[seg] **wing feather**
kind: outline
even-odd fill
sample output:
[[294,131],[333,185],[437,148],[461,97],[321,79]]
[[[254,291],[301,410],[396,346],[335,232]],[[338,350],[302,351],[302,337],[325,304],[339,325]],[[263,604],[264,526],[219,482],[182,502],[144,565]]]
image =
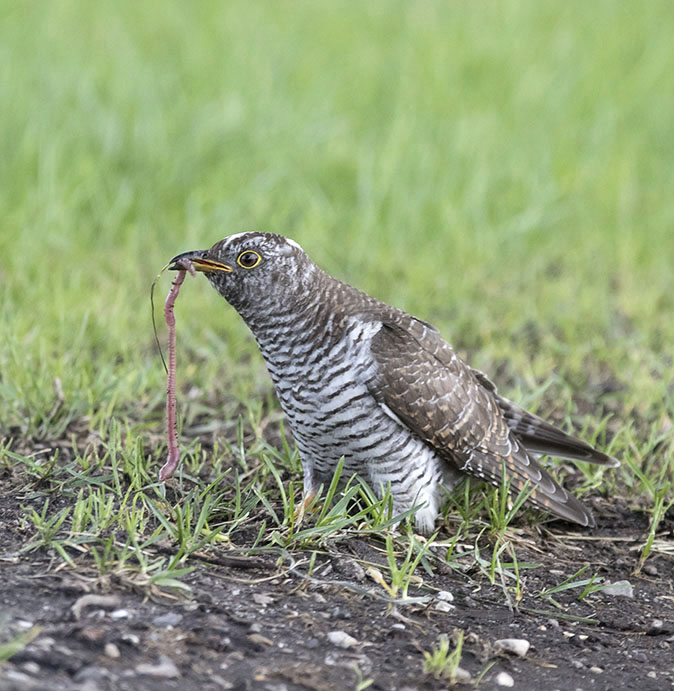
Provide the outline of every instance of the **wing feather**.
[[509,424],[507,416],[501,408],[495,390],[485,386],[475,371],[463,362],[434,328],[403,313],[396,313],[384,322],[372,339],[371,352],[376,364],[376,372],[372,387],[372,394],[446,461],[461,470],[495,485],[500,485],[504,466],[513,492],[529,487],[531,491],[530,502],[565,519],[584,525],[594,525],[592,515],[577,499],[557,484],[529,453]]

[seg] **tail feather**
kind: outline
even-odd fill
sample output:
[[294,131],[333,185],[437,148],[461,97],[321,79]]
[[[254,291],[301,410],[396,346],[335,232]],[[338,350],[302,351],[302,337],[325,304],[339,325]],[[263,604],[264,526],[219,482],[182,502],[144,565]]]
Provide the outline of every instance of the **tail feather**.
[[589,444],[566,433],[535,415],[526,411],[505,398],[497,396],[497,402],[508,425],[513,432],[530,452],[545,455],[568,459],[588,462],[609,467],[616,467],[620,465],[617,459],[600,451]]
[[570,435],[498,394],[497,387],[484,373],[479,370],[472,368],[473,373],[482,386],[492,393],[510,429],[521,441],[528,451],[534,454],[547,455],[561,458],[588,462],[609,467],[616,467],[620,465],[619,460],[596,449],[589,444]]
[[557,483],[554,479],[528,452],[524,445],[514,437],[512,452],[507,456],[501,457],[500,463],[491,455],[477,449],[473,450],[461,469],[468,473],[497,486],[501,483],[504,463],[506,477],[510,486],[510,493],[515,494],[522,491],[531,491],[528,499],[529,503],[562,519],[587,527],[595,527],[595,522],[592,513],[573,495]]

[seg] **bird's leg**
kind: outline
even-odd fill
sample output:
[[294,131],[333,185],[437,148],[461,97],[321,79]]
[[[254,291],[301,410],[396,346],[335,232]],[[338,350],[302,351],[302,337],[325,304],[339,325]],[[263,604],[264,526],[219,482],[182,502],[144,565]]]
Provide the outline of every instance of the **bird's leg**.
[[297,527],[302,524],[305,514],[313,502],[317,494],[315,490],[312,490],[308,492],[303,492],[302,499],[298,506],[295,509],[294,516],[295,524]]
[[305,514],[314,501],[318,493],[319,487],[316,483],[313,468],[310,464],[303,464],[303,487],[302,500],[296,508],[294,515],[296,525],[301,525]]

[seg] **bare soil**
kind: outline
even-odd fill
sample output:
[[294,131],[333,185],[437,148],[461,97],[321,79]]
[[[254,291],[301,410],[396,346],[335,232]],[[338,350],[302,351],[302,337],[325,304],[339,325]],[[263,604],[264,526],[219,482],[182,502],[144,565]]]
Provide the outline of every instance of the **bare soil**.
[[[430,651],[441,635],[464,631],[462,666],[483,689],[501,689],[509,674],[516,689],[635,689],[653,691],[674,687],[674,594],[672,557],[662,553],[651,556],[640,576],[634,573],[648,526],[646,516],[616,499],[610,505],[596,497],[597,529],[576,532],[560,522],[533,529],[523,525],[514,526],[518,559],[545,565],[523,574],[523,597],[509,608],[503,589],[475,571],[460,572],[444,565],[439,554],[432,575],[424,573],[424,587],[410,592],[410,596],[432,595],[428,603],[390,606],[383,589],[365,572],[362,563],[384,563],[383,544],[378,537],[364,536],[332,542],[307,577],[308,554],[295,554],[296,568],[269,555],[247,557],[225,552],[189,562],[197,567],[186,579],[193,591],[189,599],[165,590],[135,589],[113,577],[103,579],[65,569],[63,560],[46,550],[17,555],[30,536],[22,528],[22,505],[30,502],[7,477],[0,477],[0,645],[22,633],[33,639],[0,668],[0,690],[18,689],[201,689],[357,689],[446,689],[451,682],[423,674],[423,651]],[[554,596],[560,606],[536,596],[543,588],[555,586],[587,563],[609,582],[628,580],[633,587],[633,597],[596,592],[579,601],[577,588]],[[508,638],[525,639],[532,645],[524,658],[501,653],[494,642]],[[660,540],[674,540],[674,516],[671,511],[660,526]],[[80,599],[91,594],[113,597],[102,601]],[[438,599],[437,590],[451,593],[453,601]]]

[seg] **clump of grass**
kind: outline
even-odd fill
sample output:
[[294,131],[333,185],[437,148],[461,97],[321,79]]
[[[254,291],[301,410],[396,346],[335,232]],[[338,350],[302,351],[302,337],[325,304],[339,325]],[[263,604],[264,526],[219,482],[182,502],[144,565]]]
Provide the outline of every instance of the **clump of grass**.
[[577,595],[577,599],[581,601],[585,599],[588,595],[602,589],[601,578],[596,572],[589,578],[582,579],[579,577],[588,571],[590,565],[583,565],[579,570],[556,585],[545,588],[541,590],[538,596],[547,600],[557,607],[563,610],[563,607],[553,596],[569,590],[582,588],[581,592]]
[[464,632],[460,630],[455,630],[450,645],[450,638],[445,635],[441,635],[436,646],[430,651],[423,651],[424,659],[423,668],[423,672],[428,675],[439,681],[444,681],[451,686],[459,681],[459,672],[463,646]]
[[417,575],[417,567],[423,563],[425,569],[432,573],[431,567],[424,560],[435,541],[437,533],[422,543],[411,533],[407,537],[407,545],[403,547],[403,557],[399,560],[397,551],[399,547],[400,540],[395,540],[392,534],[387,534],[385,538],[385,547],[386,565],[389,578],[388,583],[379,569],[369,566],[368,571],[372,579],[383,587],[393,601],[405,602],[427,602],[430,598],[426,596],[417,597],[410,599],[408,594],[410,587],[423,585],[423,578]]

